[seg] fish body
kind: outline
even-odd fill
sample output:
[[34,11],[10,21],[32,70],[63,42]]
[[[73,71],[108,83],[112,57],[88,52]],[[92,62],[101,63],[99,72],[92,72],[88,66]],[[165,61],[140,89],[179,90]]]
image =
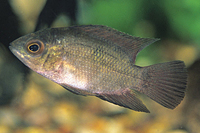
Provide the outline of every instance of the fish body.
[[187,72],[184,63],[181,61],[175,61],[144,67],[139,67],[134,64],[138,52],[150,44],[158,40],[154,38],[145,38],[135,37],[105,26],[97,25],[84,25],[82,26],[75,26],[63,28],[50,28],[26,35],[17,39],[10,44],[10,48],[14,55],[18,57],[23,63],[36,72],[49,79],[59,84],[68,90],[76,94],[87,96],[87,95],[96,96],[102,99],[133,110],[145,112],[149,112],[145,105],[137,98],[136,93],[139,92],[144,94],[165,107],[172,109],[176,107],[181,102],[184,97],[187,80]]

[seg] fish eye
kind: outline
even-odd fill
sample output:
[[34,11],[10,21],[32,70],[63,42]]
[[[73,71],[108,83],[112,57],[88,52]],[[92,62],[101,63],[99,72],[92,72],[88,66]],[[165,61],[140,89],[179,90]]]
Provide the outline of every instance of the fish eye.
[[39,40],[33,40],[29,42],[28,42],[26,46],[28,52],[32,54],[38,54],[42,53],[44,49],[44,45],[43,42],[42,42]]
[[37,52],[40,48],[40,47],[37,43],[34,43],[30,44],[28,48],[29,48],[29,50],[33,52]]

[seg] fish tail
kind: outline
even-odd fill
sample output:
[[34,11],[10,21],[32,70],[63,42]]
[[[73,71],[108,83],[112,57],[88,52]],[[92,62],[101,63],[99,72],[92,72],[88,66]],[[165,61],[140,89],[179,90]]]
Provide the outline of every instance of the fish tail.
[[180,103],[183,99],[185,95],[185,91],[187,82],[187,71],[184,62],[180,61],[171,61],[173,62],[162,63],[149,66],[145,67],[142,68],[142,73],[143,79],[141,83],[142,87],[137,90],[143,93],[158,103],[167,108],[172,109],[173,109],[180,104]]

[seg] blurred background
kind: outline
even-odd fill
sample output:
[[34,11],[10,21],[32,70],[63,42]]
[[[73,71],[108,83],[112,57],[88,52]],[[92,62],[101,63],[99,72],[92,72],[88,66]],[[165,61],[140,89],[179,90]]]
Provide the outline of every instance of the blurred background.
[[[1,0],[0,3],[0,133],[64,133],[196,133],[200,131],[200,60],[199,51],[200,53],[200,2],[197,0],[181,0],[183,1],[165,0],[161,1],[155,0],[91,0],[36,0],[32,1],[24,0]],[[177,108],[173,110],[166,109],[145,96],[144,95],[142,100],[151,112],[150,114],[143,113],[134,111],[120,107],[94,97],[85,97],[76,95],[69,92],[60,86],[30,70],[19,61],[8,49],[9,43],[21,36],[48,27],[66,27],[72,25],[92,24],[105,25],[135,36],[146,37],[160,38],[161,40],[149,46],[140,52],[136,61],[136,65],[145,66],[166,61],[179,60],[183,60],[187,66],[188,72],[188,84],[185,98]]]

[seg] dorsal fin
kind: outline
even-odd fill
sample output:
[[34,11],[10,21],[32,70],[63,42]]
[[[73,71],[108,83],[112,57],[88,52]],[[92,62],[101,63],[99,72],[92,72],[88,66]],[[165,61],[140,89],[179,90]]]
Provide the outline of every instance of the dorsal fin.
[[160,39],[154,38],[145,38],[135,37],[124,33],[116,30],[112,28],[106,26],[98,25],[83,25],[81,26],[74,26],[70,28],[75,28],[79,29],[85,33],[88,33],[90,37],[91,36],[94,37],[94,36],[98,38],[103,39],[109,42],[111,42],[121,47],[123,47],[132,61],[135,62],[136,57],[139,52],[144,48],[154,42]]

